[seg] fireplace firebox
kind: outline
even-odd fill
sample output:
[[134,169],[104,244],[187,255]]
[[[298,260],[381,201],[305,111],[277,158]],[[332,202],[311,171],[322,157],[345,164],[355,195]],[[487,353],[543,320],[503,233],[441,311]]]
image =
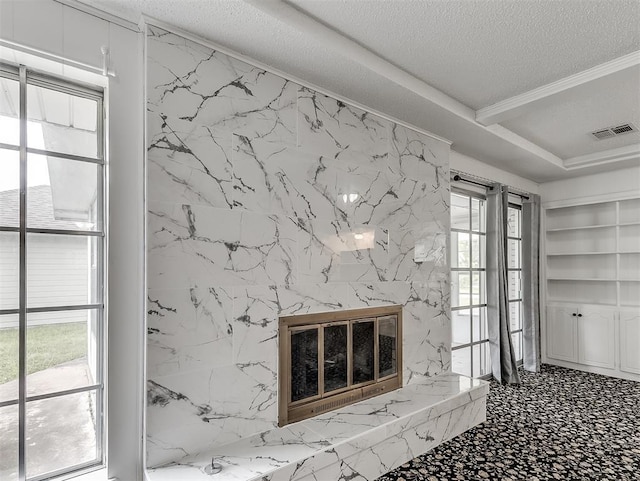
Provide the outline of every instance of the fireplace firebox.
[[279,426],[299,421],[368,398],[402,387],[402,307],[395,305],[379,307],[280,317],[279,325]]

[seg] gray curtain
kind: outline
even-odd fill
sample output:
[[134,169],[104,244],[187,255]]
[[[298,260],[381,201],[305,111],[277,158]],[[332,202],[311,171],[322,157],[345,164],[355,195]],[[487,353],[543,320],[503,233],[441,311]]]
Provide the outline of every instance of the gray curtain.
[[507,249],[508,187],[495,183],[487,193],[487,237],[486,241],[487,287],[487,312],[488,330],[493,376],[498,382],[512,384],[520,384],[520,380],[510,333],[509,307],[508,300]]
[[540,196],[529,193],[529,199],[523,199],[522,212],[522,264],[523,326],[523,366],[526,371],[539,372],[541,363],[540,344],[540,313],[539,290],[540,218]]

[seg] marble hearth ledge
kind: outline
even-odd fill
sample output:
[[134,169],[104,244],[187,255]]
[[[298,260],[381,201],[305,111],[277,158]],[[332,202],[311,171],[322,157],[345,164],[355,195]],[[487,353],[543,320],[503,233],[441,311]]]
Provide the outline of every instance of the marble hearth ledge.
[[[490,387],[487,382],[451,373],[445,373],[404,387],[392,392],[306,420],[249,437],[227,445],[218,447],[214,451],[184,458],[179,462],[147,471],[147,480],[152,481],[325,481],[331,480],[370,481],[486,420],[486,396]],[[204,474],[202,467],[211,462],[212,454],[223,467],[220,473],[213,475]]]

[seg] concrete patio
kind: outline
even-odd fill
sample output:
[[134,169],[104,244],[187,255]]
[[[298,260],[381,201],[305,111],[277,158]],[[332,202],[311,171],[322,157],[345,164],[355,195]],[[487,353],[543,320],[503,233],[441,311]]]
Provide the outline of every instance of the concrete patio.
[[[58,470],[65,467],[91,461],[96,458],[95,397],[92,392],[84,392],[65,396],[30,402],[27,406],[26,445],[27,475],[31,477]],[[48,392],[70,389],[93,383],[86,360],[75,360],[27,376],[27,395],[50,393]],[[17,467],[18,455],[18,405],[0,408],[0,478],[4,481],[13,481],[18,479]],[[17,381],[11,381],[0,386],[0,400],[6,400],[17,397]]]

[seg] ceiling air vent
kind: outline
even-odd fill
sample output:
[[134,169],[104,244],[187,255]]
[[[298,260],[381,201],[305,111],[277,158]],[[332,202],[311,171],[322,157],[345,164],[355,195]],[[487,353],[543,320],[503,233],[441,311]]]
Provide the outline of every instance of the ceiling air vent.
[[608,138],[616,136],[614,135],[616,134],[609,129],[603,129],[601,130],[595,131],[591,133],[597,140],[600,140]]
[[634,125],[630,123],[623,124],[606,128],[591,132],[591,135],[597,139],[597,140],[601,140],[632,132],[636,132],[639,130]]
[[637,129],[631,124],[625,124],[617,126],[611,128],[612,131],[617,135],[618,135],[630,132],[637,131]]

